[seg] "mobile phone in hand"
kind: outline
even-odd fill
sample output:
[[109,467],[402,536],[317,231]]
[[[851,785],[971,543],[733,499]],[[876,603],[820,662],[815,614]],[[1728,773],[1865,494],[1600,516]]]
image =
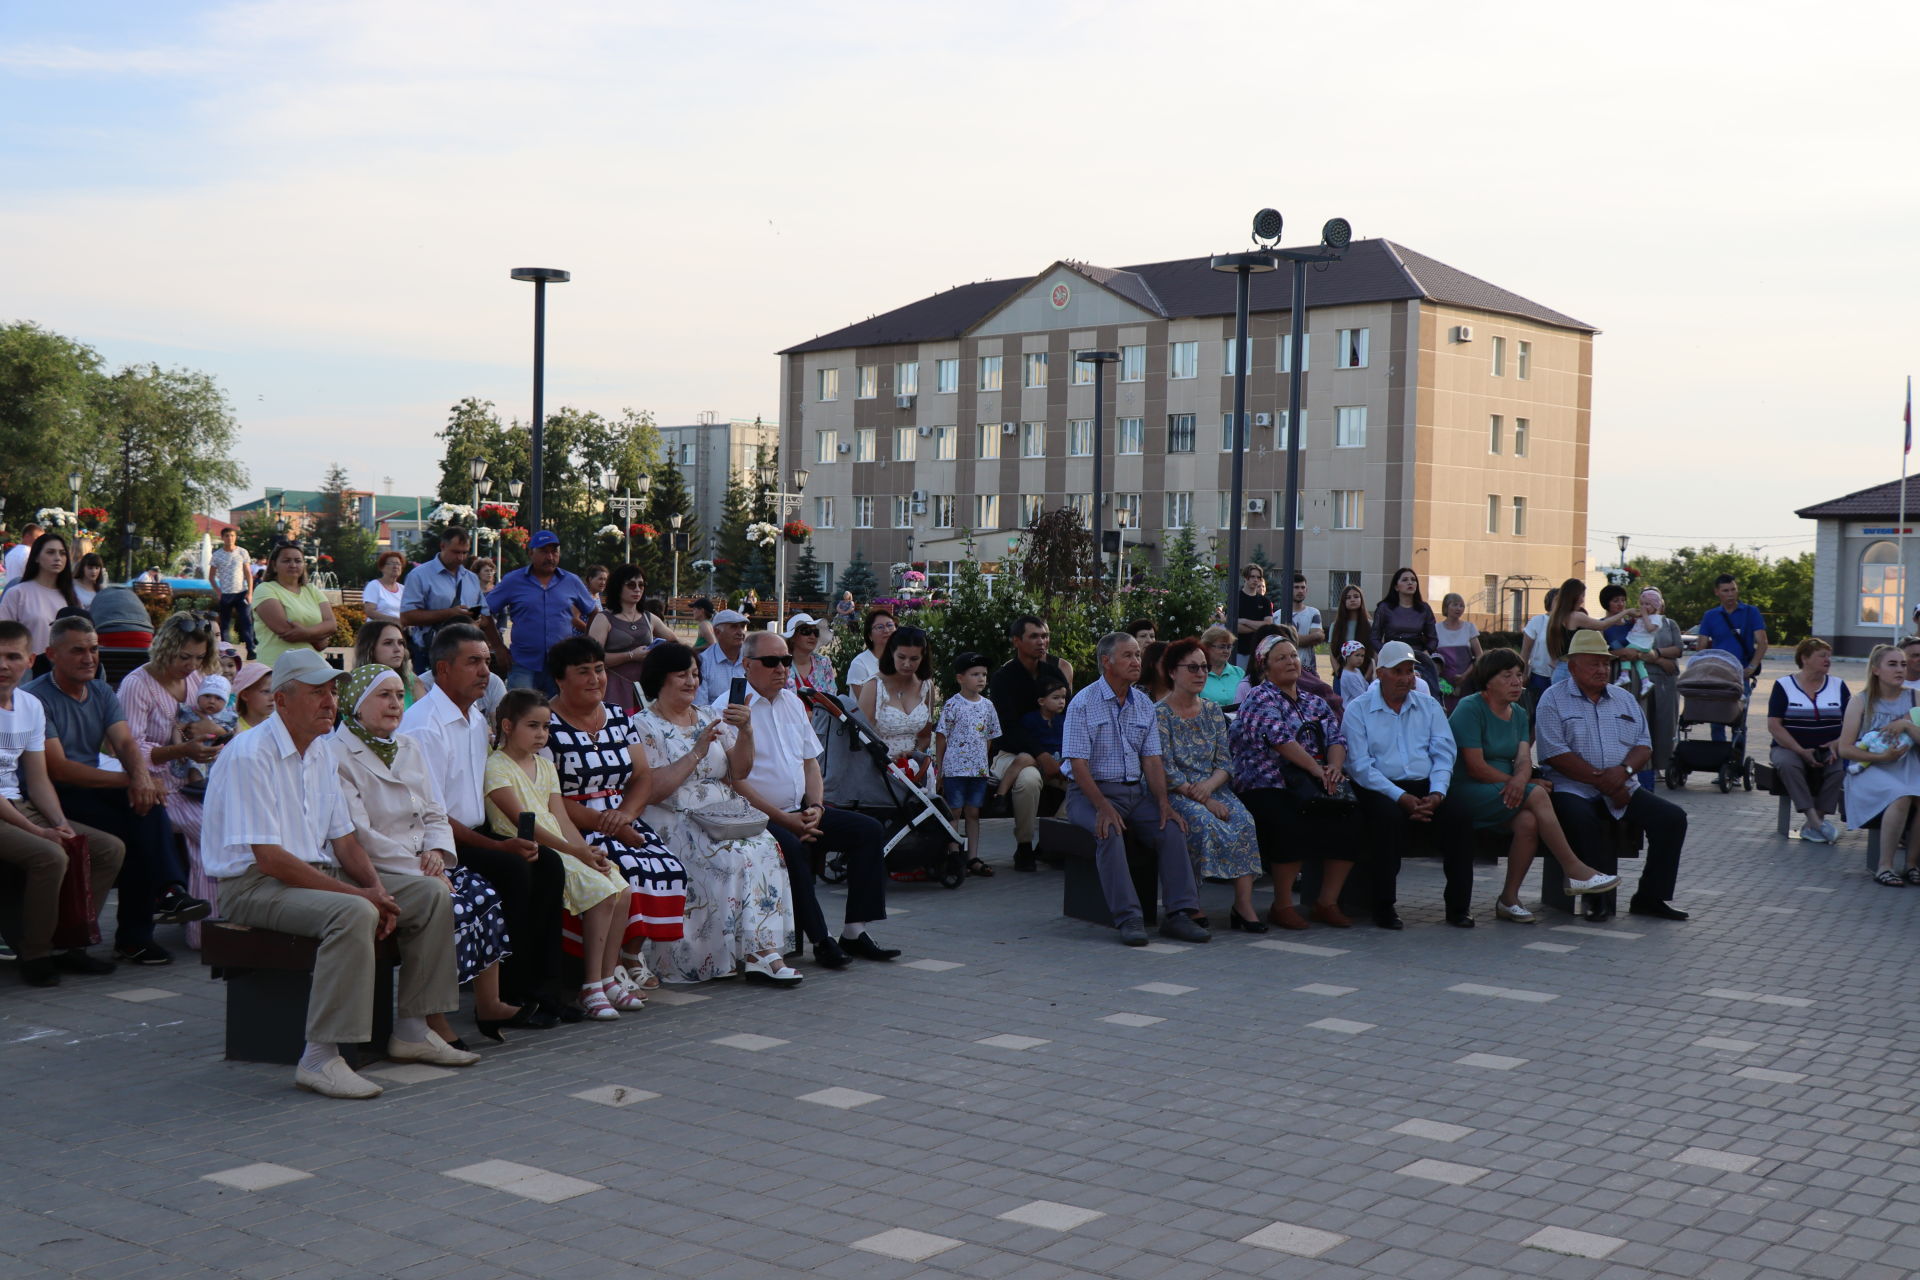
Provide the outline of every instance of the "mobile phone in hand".
[[537,815],[530,810],[524,810],[518,815],[517,826],[517,834],[520,839],[531,841],[535,839]]
[[730,685],[729,698],[729,705],[744,705],[747,697],[747,682],[745,677],[737,676],[732,678]]

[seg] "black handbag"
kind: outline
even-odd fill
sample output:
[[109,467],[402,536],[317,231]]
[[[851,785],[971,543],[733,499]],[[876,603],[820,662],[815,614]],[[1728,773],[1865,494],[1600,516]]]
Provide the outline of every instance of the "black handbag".
[[[1351,779],[1344,775],[1330,794],[1321,779],[1312,772],[1282,758],[1281,767],[1287,793],[1307,817],[1338,817],[1353,811],[1358,803]],[[1302,742],[1303,747],[1313,754],[1312,747]],[[1317,726],[1309,726],[1315,733],[1317,738]]]

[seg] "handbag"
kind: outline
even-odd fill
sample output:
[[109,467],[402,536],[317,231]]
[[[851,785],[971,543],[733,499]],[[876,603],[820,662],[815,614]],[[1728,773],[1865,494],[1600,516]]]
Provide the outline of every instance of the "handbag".
[[58,892],[55,925],[50,944],[57,950],[79,948],[97,944],[101,937],[92,904],[91,863],[86,837],[77,832],[72,838],[61,840],[68,857],[67,868]]
[[1316,817],[1333,817],[1343,815],[1357,808],[1357,798],[1350,778],[1343,775],[1333,792],[1329,793],[1320,779],[1310,772],[1290,762],[1283,762],[1283,774],[1287,793],[1298,805],[1305,816]]
[[685,814],[715,842],[739,841],[749,839],[764,832],[769,824],[767,815],[740,798],[728,802],[699,809],[687,809]]

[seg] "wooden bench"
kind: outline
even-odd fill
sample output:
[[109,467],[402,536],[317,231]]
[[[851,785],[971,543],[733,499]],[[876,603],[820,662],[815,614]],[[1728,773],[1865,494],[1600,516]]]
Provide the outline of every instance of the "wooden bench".
[[[201,957],[213,977],[227,981],[225,1057],[230,1060],[284,1064],[297,1064],[306,1043],[306,1013],[318,940],[216,919],[203,923]],[[396,941],[391,937],[376,943],[376,973],[372,1039],[363,1045],[340,1047],[352,1066],[382,1059],[392,1031],[394,1012],[394,971],[400,960]]]
[[[1114,916],[1101,888],[1095,856],[1096,841],[1093,834],[1064,818],[1040,818],[1036,834],[1037,855],[1062,865],[1064,872],[1062,915],[1111,928]],[[1153,849],[1135,841],[1130,833],[1126,842],[1129,868],[1146,926],[1151,927],[1158,923],[1158,856]]]
[[131,586],[136,595],[143,599],[152,601],[170,612],[174,601],[174,589],[171,584],[163,582],[138,581]]

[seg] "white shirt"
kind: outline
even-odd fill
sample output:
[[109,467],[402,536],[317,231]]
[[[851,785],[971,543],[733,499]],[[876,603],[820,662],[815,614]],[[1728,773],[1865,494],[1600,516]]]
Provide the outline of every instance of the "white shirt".
[[850,662],[847,673],[847,685],[849,692],[857,692],[859,686],[876,678],[879,674],[879,660],[870,649],[864,649]]
[[216,879],[238,876],[254,866],[253,845],[276,845],[308,864],[336,866],[330,841],[353,833],[352,821],[337,778],[334,752],[323,738],[314,740],[302,756],[277,716],[233,738],[220,753],[212,767],[205,796],[201,836],[201,857],[206,875]]
[[484,775],[490,739],[485,718],[476,704],[463,715],[449,697],[436,687],[405,712],[397,734],[414,740],[422,749],[435,797],[448,818],[475,831],[485,826]]
[[23,541],[5,553],[4,560],[5,577],[10,583],[19,581],[24,572],[31,547],[29,543]]
[[23,800],[22,784],[18,764],[21,755],[27,752],[44,752],[47,721],[43,705],[35,696],[16,687],[12,695],[11,710],[0,710],[0,795],[11,801]]
[[822,746],[812,727],[810,716],[791,689],[782,688],[771,701],[749,688],[748,703],[753,730],[754,764],[747,783],[763,799],[781,810],[796,811],[805,803],[805,761],[822,755]]
[[1312,605],[1304,605],[1292,613],[1291,624],[1302,643],[1298,646],[1304,668],[1309,671],[1317,671],[1317,646],[1306,646],[1303,639],[1313,631],[1325,629],[1320,611]]
[[1531,674],[1550,679],[1553,673],[1554,662],[1547,648],[1547,634],[1548,614],[1542,613],[1531,618],[1525,626],[1523,635],[1532,639],[1533,643],[1529,659]]
[[377,579],[368,582],[363,589],[362,596],[368,613],[395,619],[399,619],[404,593],[404,583],[397,584],[389,591],[381,580]]

